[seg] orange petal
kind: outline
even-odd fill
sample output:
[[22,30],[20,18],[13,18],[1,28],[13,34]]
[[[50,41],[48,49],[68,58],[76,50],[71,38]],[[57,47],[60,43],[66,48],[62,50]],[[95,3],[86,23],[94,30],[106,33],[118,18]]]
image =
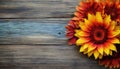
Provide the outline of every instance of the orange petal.
[[77,17],[73,17],[72,20],[81,20]]

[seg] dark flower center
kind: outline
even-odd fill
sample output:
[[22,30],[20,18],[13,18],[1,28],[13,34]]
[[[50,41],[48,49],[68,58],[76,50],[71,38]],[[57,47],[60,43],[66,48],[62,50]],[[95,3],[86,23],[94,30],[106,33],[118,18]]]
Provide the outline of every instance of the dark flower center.
[[103,40],[105,36],[105,34],[103,30],[101,30],[97,29],[99,30],[95,30],[93,34],[95,40],[98,41]]
[[106,42],[107,38],[107,30],[103,27],[99,27],[92,29],[90,33],[91,35],[90,34],[91,41],[95,43],[96,44],[104,44],[102,43]]

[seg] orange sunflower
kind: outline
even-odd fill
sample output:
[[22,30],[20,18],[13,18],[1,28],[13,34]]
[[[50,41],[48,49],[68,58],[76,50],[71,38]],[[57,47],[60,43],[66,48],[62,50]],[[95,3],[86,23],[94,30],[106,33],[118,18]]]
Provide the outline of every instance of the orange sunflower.
[[116,53],[114,52],[113,54],[115,55],[110,56],[106,56],[100,60],[99,59],[99,64],[102,65],[106,66],[104,67],[115,68],[120,68],[120,52],[119,48],[120,50],[120,45],[117,45],[118,52]]
[[107,1],[102,3],[105,5],[104,9],[104,13],[111,16],[111,19],[114,20],[120,21],[120,4],[119,0],[113,0],[115,1],[108,0],[104,0]]
[[75,44],[75,43],[78,38],[75,36],[74,37],[75,31],[75,29],[79,29],[78,24],[78,23],[73,20],[70,20],[66,27],[67,31],[66,29],[66,37],[69,39],[68,42],[69,45]]
[[103,7],[99,0],[85,0],[85,2],[81,1],[83,2],[80,2],[80,5],[76,7],[76,10],[78,10],[74,13],[75,17],[73,17],[73,20],[79,20],[77,21],[82,20],[84,20],[82,19],[87,18],[88,13],[95,14],[97,12],[102,12],[103,11]]
[[81,46],[80,48],[80,52],[84,52],[84,54],[88,54],[89,57],[93,55],[94,55],[95,59],[100,58],[100,60],[103,56],[108,55],[112,55],[113,50],[114,51],[117,52],[116,47],[114,44],[116,44],[120,43],[118,38],[116,36],[120,34],[120,30],[116,28],[116,22],[111,20],[110,15],[108,15],[104,18],[102,17],[100,12],[96,12],[96,15],[92,14],[88,14],[88,19],[84,19],[84,22],[80,22],[79,25],[80,29],[81,28],[80,30],[76,30],[75,36],[79,38],[78,39],[76,42],[76,45]]

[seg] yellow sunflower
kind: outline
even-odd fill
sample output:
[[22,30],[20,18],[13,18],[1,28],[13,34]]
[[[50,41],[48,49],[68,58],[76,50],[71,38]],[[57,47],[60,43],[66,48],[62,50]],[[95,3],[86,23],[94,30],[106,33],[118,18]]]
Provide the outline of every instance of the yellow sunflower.
[[108,55],[112,55],[113,50],[114,51],[117,52],[116,47],[114,44],[120,44],[120,42],[118,38],[117,39],[117,35],[119,35],[120,34],[120,30],[117,28],[116,27],[116,22],[111,20],[110,15],[107,15],[107,16],[103,18],[100,12],[96,12],[95,16],[94,14],[89,14],[88,12],[88,19],[84,19],[84,22],[80,22],[79,25],[79,27],[82,29],[78,30],[75,30],[76,33],[75,34],[76,37],[78,37],[78,40],[76,41],[76,45],[81,46],[80,48],[80,52],[83,52],[84,54],[88,54],[89,57],[93,55],[94,55],[95,59],[99,58],[100,59],[104,56]]

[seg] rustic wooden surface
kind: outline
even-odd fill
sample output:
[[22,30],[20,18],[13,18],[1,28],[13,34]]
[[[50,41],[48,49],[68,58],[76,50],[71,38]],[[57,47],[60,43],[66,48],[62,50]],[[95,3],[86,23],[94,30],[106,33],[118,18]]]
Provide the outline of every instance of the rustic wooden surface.
[[0,69],[106,69],[102,66],[99,66],[97,62],[91,59],[89,59],[85,56],[79,53],[79,48],[75,46],[68,46],[67,44],[67,40],[65,37],[65,29],[64,27],[73,15],[73,13],[75,10],[75,6],[78,5],[79,1],[77,0],[0,0]]

